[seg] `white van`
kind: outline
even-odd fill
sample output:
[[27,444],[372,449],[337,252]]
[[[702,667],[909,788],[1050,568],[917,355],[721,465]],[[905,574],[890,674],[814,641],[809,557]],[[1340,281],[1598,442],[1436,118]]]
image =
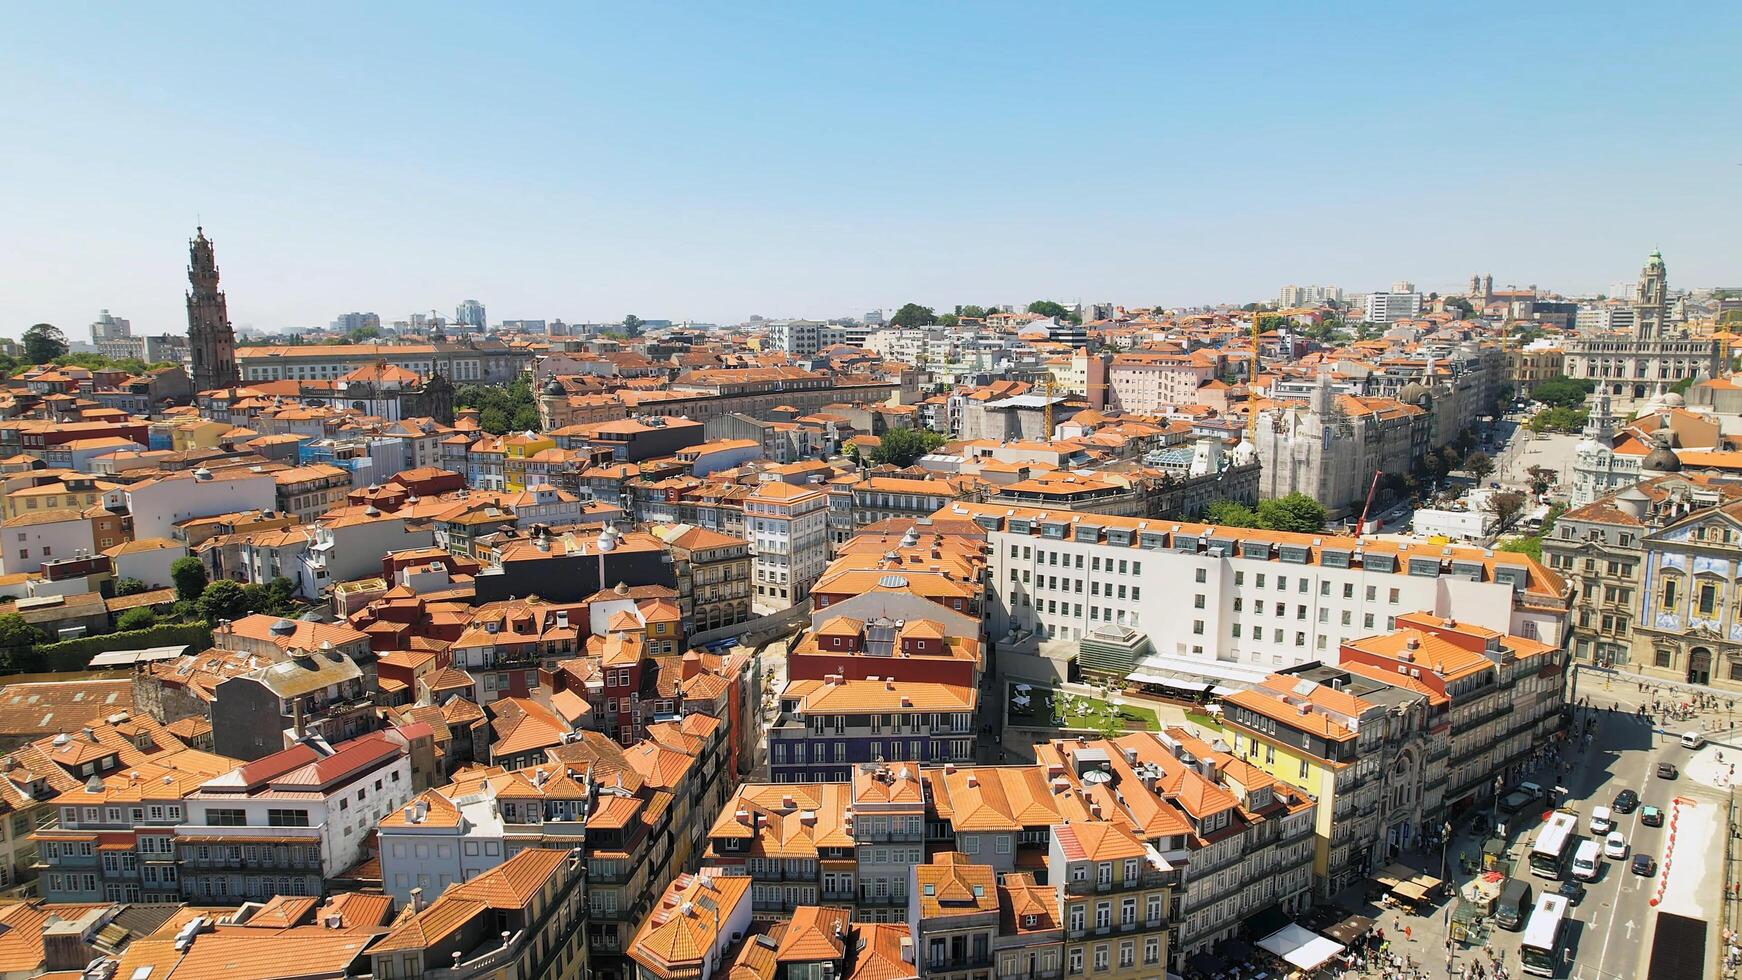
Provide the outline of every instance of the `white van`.
[[1612,816],[1612,811],[1610,807],[1601,805],[1593,808],[1590,814],[1587,825],[1589,832],[1600,837],[1606,835],[1616,829]]
[[1598,877],[1602,853],[1602,845],[1598,840],[1588,839],[1580,842],[1574,854],[1572,865],[1572,873],[1575,878],[1585,881],[1593,881]]
[[1705,740],[1702,735],[1697,732],[1688,732],[1680,735],[1680,742],[1682,746],[1691,749],[1697,749],[1701,747],[1705,744]]

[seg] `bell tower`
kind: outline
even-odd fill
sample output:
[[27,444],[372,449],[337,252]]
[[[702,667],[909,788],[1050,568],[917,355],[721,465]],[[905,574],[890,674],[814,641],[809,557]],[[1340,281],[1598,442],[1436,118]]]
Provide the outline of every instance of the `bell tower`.
[[1643,341],[1661,340],[1663,336],[1668,312],[1667,283],[1667,270],[1660,251],[1653,251],[1643,269],[1636,289],[1634,306],[1635,314],[1635,339]]
[[239,381],[235,355],[235,340],[232,326],[228,318],[226,297],[219,287],[219,274],[211,242],[204,236],[202,227],[196,229],[196,238],[190,241],[189,281],[191,289],[186,295],[189,339],[193,385],[196,393],[233,386]]

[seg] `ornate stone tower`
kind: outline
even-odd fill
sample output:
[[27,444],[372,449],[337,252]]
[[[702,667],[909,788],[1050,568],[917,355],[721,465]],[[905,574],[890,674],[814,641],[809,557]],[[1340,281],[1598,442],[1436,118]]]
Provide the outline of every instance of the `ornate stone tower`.
[[1635,339],[1645,341],[1651,341],[1663,339],[1668,310],[1667,287],[1667,271],[1660,252],[1654,250],[1649,256],[1636,288],[1634,307],[1635,311]]
[[219,271],[215,261],[212,244],[203,234],[203,228],[198,228],[196,238],[190,242],[190,261],[188,272],[191,289],[186,296],[193,385],[196,393],[236,385],[239,380],[235,356],[234,331],[228,318],[225,294],[219,290]]

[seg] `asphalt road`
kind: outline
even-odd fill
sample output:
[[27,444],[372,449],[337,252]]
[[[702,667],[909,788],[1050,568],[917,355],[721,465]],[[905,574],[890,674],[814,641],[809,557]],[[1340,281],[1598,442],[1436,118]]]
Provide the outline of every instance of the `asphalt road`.
[[[1655,776],[1657,763],[1667,761],[1685,771],[1692,751],[1681,746],[1676,735],[1659,734],[1648,721],[1627,710],[1652,697],[1650,692],[1639,693],[1634,683],[1614,680],[1607,691],[1588,674],[1581,681],[1579,696],[1589,696],[1599,722],[1593,746],[1571,754],[1572,771],[1558,778],[1581,813],[1581,826],[1595,805],[1609,805],[1622,788],[1633,788],[1644,804],[1666,809],[1674,796],[1692,797],[1723,808],[1728,802],[1724,795],[1684,777],[1666,781]],[[1627,866],[1633,854],[1647,853],[1661,864],[1667,829],[1642,826],[1639,810],[1615,818],[1629,842],[1629,861],[1607,860],[1599,880],[1587,884],[1587,895],[1573,913],[1580,927],[1568,935],[1574,946],[1573,962],[1564,975],[1579,980],[1644,977],[1656,913],[1649,903],[1657,879],[1633,875]],[[1712,882],[1709,908],[1719,907],[1718,883]],[[1678,734],[1686,725],[1670,724],[1670,732]],[[1709,944],[1717,944],[1717,928],[1709,934]],[[1623,710],[1604,710],[1613,702]]]

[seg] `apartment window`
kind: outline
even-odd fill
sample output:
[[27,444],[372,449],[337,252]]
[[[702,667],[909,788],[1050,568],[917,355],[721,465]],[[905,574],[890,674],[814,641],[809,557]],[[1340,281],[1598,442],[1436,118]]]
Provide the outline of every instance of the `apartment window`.
[[1400,600],[1400,588],[1391,588],[1389,591],[1389,602],[1392,604],[1397,604]]
[[1127,968],[1134,965],[1135,952],[1135,943],[1131,940],[1126,940],[1121,943],[1119,951],[1119,965],[1123,968]]
[[1715,612],[1717,600],[1717,585],[1710,583],[1701,583],[1699,587],[1698,609],[1701,614],[1708,616]]
[[207,818],[207,824],[213,826],[246,826],[246,812],[241,809],[219,809],[215,808],[206,810]]
[[1109,967],[1109,947],[1105,944],[1098,944],[1094,949],[1094,969],[1097,971],[1106,971]]
[[1195,569],[1195,581],[1201,584],[1207,582],[1207,570],[1202,567]]
[[1153,937],[1145,940],[1144,953],[1144,961],[1145,965],[1152,964],[1159,962],[1159,940]]
[[1258,588],[1262,588],[1266,586],[1267,575],[1264,573],[1257,573],[1255,579],[1255,586]]
[[1068,952],[1069,969],[1069,973],[1074,974],[1079,974],[1083,973],[1083,952],[1081,948],[1073,948]]
[[278,827],[306,827],[310,826],[308,811],[287,809],[268,809],[269,826]]
[[1234,584],[1237,586],[1243,585],[1245,577],[1244,572],[1237,570],[1234,574]]
[[1205,624],[1203,620],[1194,620],[1193,625],[1193,631],[1194,635],[1203,635],[1205,630]]
[[1206,596],[1203,594],[1196,594],[1194,598],[1194,608],[1203,609],[1206,607]]

